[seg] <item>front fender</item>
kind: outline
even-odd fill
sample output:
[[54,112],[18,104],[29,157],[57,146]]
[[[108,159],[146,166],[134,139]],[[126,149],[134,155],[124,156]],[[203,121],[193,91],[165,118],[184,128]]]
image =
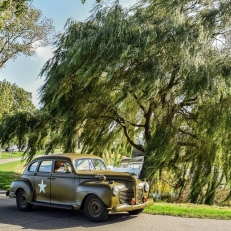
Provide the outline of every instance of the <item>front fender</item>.
[[16,197],[17,191],[22,188],[25,192],[27,196],[27,199],[30,203],[33,199],[33,188],[31,183],[30,180],[23,178],[16,180],[12,182],[10,188],[9,193],[9,197]]
[[77,186],[77,190],[76,192],[77,196],[77,200],[82,202],[86,196],[90,194],[94,194],[98,196],[107,206],[110,206],[113,195],[112,194],[112,185],[107,182],[103,181],[99,182],[100,181],[94,181],[92,182],[84,182]]

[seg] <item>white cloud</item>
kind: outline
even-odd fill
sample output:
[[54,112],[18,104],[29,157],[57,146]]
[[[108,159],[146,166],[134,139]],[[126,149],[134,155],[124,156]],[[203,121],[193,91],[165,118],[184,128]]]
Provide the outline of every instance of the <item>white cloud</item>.
[[44,47],[41,47],[37,48],[36,52],[38,57],[41,58],[46,61],[52,57],[53,56],[52,47],[48,46]]

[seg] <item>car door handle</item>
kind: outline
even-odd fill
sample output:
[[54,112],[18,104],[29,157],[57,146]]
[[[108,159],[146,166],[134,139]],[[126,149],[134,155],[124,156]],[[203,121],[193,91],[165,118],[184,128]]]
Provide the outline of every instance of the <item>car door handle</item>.
[[47,179],[55,180],[57,178],[52,177],[50,177],[48,178]]

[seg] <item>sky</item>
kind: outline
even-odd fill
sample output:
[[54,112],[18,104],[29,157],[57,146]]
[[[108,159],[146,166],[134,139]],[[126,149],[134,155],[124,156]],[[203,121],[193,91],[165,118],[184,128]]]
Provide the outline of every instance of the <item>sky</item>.
[[[43,66],[48,59],[52,57],[52,49],[51,45],[46,47],[38,48],[35,55],[31,56],[19,55],[14,61],[10,60],[6,63],[6,67],[0,70],[0,81],[5,79],[9,82],[14,83],[19,87],[23,88],[27,91],[32,93],[32,100],[35,106],[39,108],[39,100],[38,89],[43,83],[45,79],[38,77],[38,76]],[[56,32],[62,32],[64,28],[66,21],[70,18],[74,18],[75,20],[82,21],[86,19],[90,15],[90,11],[92,7],[96,0],[86,0],[85,4],[81,4],[81,0],[33,0],[32,5],[36,8],[41,10],[44,17],[52,19]],[[127,8],[137,2],[136,0],[119,0],[120,4]]]

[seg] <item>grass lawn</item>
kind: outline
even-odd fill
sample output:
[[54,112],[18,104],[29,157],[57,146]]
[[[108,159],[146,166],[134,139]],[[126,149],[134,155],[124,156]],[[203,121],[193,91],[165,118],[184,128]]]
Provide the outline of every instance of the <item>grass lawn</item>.
[[10,153],[8,152],[3,152],[1,153],[0,154],[0,159],[14,158],[21,157],[23,154],[23,152],[13,152],[10,158]]
[[221,219],[230,220],[231,218],[231,208],[227,207],[209,206],[204,205],[186,204],[162,203],[158,202],[151,206],[146,208],[144,212],[144,213],[158,215],[168,215],[173,216],[188,217],[195,218],[214,219]]
[[22,172],[24,168],[23,163],[22,165],[21,161],[15,161],[17,162],[12,162],[0,165],[0,188],[2,188],[8,190],[12,181],[20,177]]

